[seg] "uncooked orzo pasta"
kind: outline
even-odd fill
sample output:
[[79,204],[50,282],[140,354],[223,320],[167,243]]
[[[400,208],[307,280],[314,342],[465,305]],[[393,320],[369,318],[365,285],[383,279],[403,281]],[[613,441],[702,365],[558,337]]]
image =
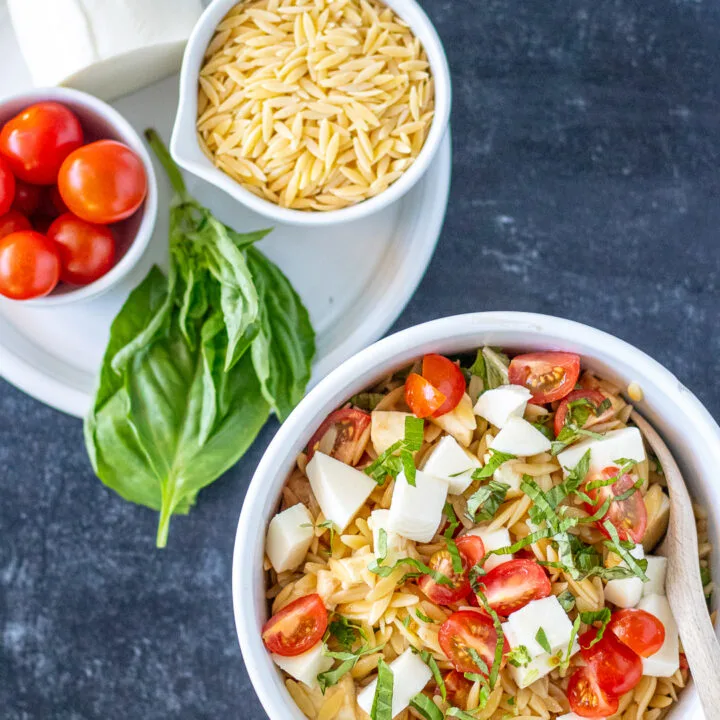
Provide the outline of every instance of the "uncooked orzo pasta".
[[[262,630],[263,640],[284,675],[289,694],[307,718],[354,720],[422,719],[427,720],[576,720],[581,716],[616,720],[659,720],[671,709],[688,680],[688,670],[665,593],[666,559],[653,553],[668,528],[669,504],[663,472],[637,428],[628,422],[632,408],[615,385],[581,369],[581,358],[569,353],[536,353],[510,358],[495,349],[481,348],[475,356],[450,359],[432,354],[351,399],[321,424],[284,486],[280,509],[270,523],[265,547],[271,617]],[[698,557],[708,600],[713,590],[706,513],[697,506]]]
[[197,128],[200,145],[212,162],[254,194],[287,208],[321,211],[338,209],[375,196],[395,182],[410,167],[422,149],[432,122],[434,107],[434,88],[428,60],[419,40],[393,11],[375,0],[250,0],[237,4],[220,23],[209,46],[200,72]]

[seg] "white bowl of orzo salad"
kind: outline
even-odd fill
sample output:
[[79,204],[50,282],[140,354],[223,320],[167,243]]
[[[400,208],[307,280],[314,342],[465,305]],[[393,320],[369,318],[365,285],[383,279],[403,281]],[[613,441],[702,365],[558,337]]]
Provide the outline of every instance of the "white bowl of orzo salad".
[[668,522],[669,504],[662,471],[628,414],[634,404],[670,443],[697,503],[698,555],[712,609],[712,576],[717,573],[719,484],[713,481],[720,465],[720,429],[698,400],[670,373],[635,347],[602,332],[564,319],[521,313],[479,313],[436,320],[393,335],[349,359],[311,392],[280,429],[258,467],[241,514],[235,545],[233,591],[236,625],[248,672],[271,719],[424,720],[576,720],[581,717],[642,720],[701,718],[673,618],[664,593],[665,560],[657,552]]

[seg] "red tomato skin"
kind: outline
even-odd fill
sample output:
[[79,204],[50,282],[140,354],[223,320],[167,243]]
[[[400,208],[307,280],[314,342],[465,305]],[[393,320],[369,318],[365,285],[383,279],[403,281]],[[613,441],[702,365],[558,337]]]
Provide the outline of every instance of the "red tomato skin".
[[605,693],[597,684],[597,679],[588,667],[581,667],[570,678],[567,691],[567,695],[571,710],[580,717],[589,718],[605,718],[613,715],[617,712],[619,705],[618,697]]
[[331,413],[322,423],[309,442],[307,448],[307,456],[308,462],[317,450],[326,433],[336,426],[340,428],[330,455],[347,464],[356,465],[362,455],[369,438],[369,428],[371,421],[371,416],[366,412],[350,407],[344,407]]
[[[483,613],[469,610],[456,611],[441,625],[438,637],[441,648],[455,669],[461,673],[470,672],[483,674],[473,661],[470,655],[465,648],[472,646],[490,669],[493,663],[497,641],[497,636],[492,619]],[[504,639],[503,657],[501,668],[505,663],[507,654],[510,650],[508,642]]]
[[99,224],[108,224],[124,220],[136,212],[144,200],[147,193],[147,178],[144,166],[137,154],[124,144],[111,140],[100,140],[81,147],[70,154],[62,164],[58,177],[59,192],[70,212],[87,221]]
[[23,215],[15,210],[12,210],[0,217],[0,239],[1,239],[12,233],[33,229],[29,220]]
[[[540,405],[560,400],[573,390],[580,374],[580,357],[574,353],[556,352],[541,352],[519,355],[513,358],[508,369],[510,383],[527,387],[533,393],[531,401]],[[535,377],[539,372],[542,377]]]
[[13,205],[15,199],[17,188],[16,180],[11,170],[9,163],[0,156],[0,215],[4,215],[9,212]]
[[429,562],[429,567],[440,572],[454,582],[452,587],[438,583],[428,575],[424,575],[418,580],[418,584],[425,594],[433,603],[441,605],[450,605],[463,599],[470,592],[470,585],[468,577],[468,566],[465,558],[461,553],[462,573],[456,574],[453,570],[451,556],[447,550],[442,550],[433,554]]
[[57,249],[44,235],[30,230],[13,233],[0,240],[0,294],[12,299],[21,300],[43,297],[51,292],[57,284],[60,272],[60,261]]
[[548,576],[542,568],[535,560],[523,559],[514,559],[495,567],[480,579],[481,588],[491,608],[500,615],[507,616],[523,607],[532,601],[548,597],[551,593],[551,586]]
[[643,672],[642,662],[638,654],[618,640],[612,632],[605,632],[601,640],[591,646],[590,644],[595,638],[597,634],[597,628],[592,628],[579,636],[578,641],[580,645],[582,657],[595,675],[597,684],[604,692],[610,695],[619,696],[635,688],[642,678]]
[[49,239],[57,245],[61,261],[61,269],[60,280],[75,285],[86,285],[97,280],[108,272],[113,266],[115,258],[115,241],[111,231],[105,226],[89,223],[78,218],[69,212],[57,218],[50,226],[47,234]]
[[428,381],[441,393],[446,397],[445,401],[431,416],[436,418],[446,414],[455,409],[464,395],[466,387],[465,379],[459,367],[453,362],[441,355],[435,354],[424,355],[422,366],[422,376]]
[[68,155],[83,144],[83,131],[77,116],[68,108],[56,102],[42,102],[28,107],[6,123],[0,132],[0,151],[8,161],[16,177],[26,182],[38,185],[51,185],[56,181],[60,167]]
[[456,670],[452,670],[445,676],[444,681],[447,693],[448,701],[451,705],[462,709],[466,708],[470,692],[472,688],[472,683]]
[[299,655],[311,649],[320,641],[327,628],[328,622],[327,611],[321,598],[318,594],[312,594],[300,598],[294,601],[274,615],[266,622],[261,631],[263,641],[266,647],[271,652],[286,657],[291,657]]
[[598,408],[605,399],[604,395],[598,391],[592,390],[572,390],[561,402],[556,411],[554,422],[554,431],[557,438],[564,426],[568,410],[569,403],[581,399],[586,398]]
[[465,535],[458,538],[456,542],[459,552],[467,562],[468,568],[472,568],[480,562],[485,555],[485,550],[483,541],[479,536],[471,535]]
[[11,208],[27,216],[31,216],[37,212],[41,204],[43,192],[43,187],[36,185],[32,185],[21,180],[16,180],[16,186],[15,199]]
[[607,629],[615,635],[620,642],[626,645],[641,657],[649,657],[659,651],[665,641],[665,627],[659,619],[643,610],[630,608],[617,611],[613,614]]
[[408,377],[405,384],[405,399],[408,406],[415,416],[419,418],[424,418],[432,416],[446,401],[446,396],[438,390],[427,380],[421,376],[415,373],[411,373]]

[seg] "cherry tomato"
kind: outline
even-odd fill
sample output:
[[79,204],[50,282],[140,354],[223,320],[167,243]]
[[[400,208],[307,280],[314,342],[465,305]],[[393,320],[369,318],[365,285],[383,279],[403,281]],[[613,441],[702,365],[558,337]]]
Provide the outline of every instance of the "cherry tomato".
[[465,535],[458,538],[456,542],[459,552],[467,562],[468,568],[472,568],[480,562],[485,555],[485,549],[483,541],[479,536],[471,535]]
[[588,718],[605,718],[613,715],[617,712],[619,705],[618,697],[606,693],[599,686],[596,677],[588,667],[582,667],[573,674],[570,678],[567,690],[567,695],[572,711],[581,717]]
[[16,177],[26,182],[41,185],[49,185],[55,183],[62,163],[72,151],[80,147],[83,142],[83,133],[79,120],[73,112],[63,105],[53,102],[42,102],[29,107],[7,122],[0,132],[0,151],[7,159]]
[[452,586],[439,583],[428,575],[424,575],[418,580],[418,584],[428,598],[434,603],[442,605],[449,605],[462,599],[470,592],[470,585],[468,577],[468,567],[466,559],[461,554],[462,568],[461,573],[455,573],[452,564],[452,558],[448,550],[440,550],[433,554],[428,564],[430,568],[443,574],[452,581]]
[[593,406],[592,411],[594,412],[602,403],[606,397],[600,392],[592,390],[574,390],[567,395],[561,402],[557,409],[554,420],[554,426],[555,436],[559,435],[564,426],[568,411],[569,403],[586,398]]
[[544,570],[536,561],[524,559],[514,559],[495,567],[480,579],[481,590],[485,595],[491,608],[500,615],[506,616],[520,609],[532,601],[548,597],[551,593],[551,584]]
[[54,244],[41,234],[30,230],[13,233],[0,240],[0,294],[13,299],[27,299],[41,297],[50,293],[57,284],[60,272],[60,261],[58,252]]
[[465,676],[454,669],[445,676],[444,681],[447,693],[448,702],[453,706],[462,709],[466,709],[469,696],[473,683],[464,677]]
[[61,262],[61,281],[76,285],[85,285],[95,281],[107,273],[113,267],[115,256],[115,241],[111,232],[106,226],[89,223],[69,213],[67,213],[57,218],[50,226],[47,234],[49,239],[58,245]]
[[271,617],[262,628],[262,638],[266,647],[270,652],[287,657],[297,656],[311,649],[320,641],[328,625],[327,611],[321,598],[318,594],[312,594],[297,599]]
[[681,670],[685,671],[689,671],[689,665],[685,653],[681,652],[679,655],[680,659],[679,662]]
[[410,409],[417,418],[425,418],[433,415],[446,401],[446,396],[437,389],[427,380],[416,373],[411,373],[408,377],[405,384],[405,400]]
[[579,636],[578,640],[583,658],[596,677],[598,686],[608,694],[619,696],[633,689],[639,682],[643,674],[643,668],[640,656],[627,646],[620,642],[612,632],[605,632],[601,640],[591,646],[592,641],[596,638],[597,628],[592,628]]
[[647,612],[640,609],[624,609],[614,612],[607,629],[615,635],[621,643],[625,644],[641,657],[649,657],[659,651],[665,641],[665,627],[659,619]]
[[62,165],[58,178],[59,191],[68,209],[82,219],[99,224],[107,224],[120,221],[133,215],[143,202],[147,192],[147,177],[142,161],[131,149],[121,143],[110,140],[101,140],[83,146],[69,155]]
[[578,379],[580,371],[580,357],[574,353],[556,352],[540,352],[516,356],[511,362],[509,368],[509,377],[510,383],[527,387],[532,393],[532,402],[536,404],[543,404],[562,399],[572,391]]
[[[439,631],[439,642],[442,649],[455,669],[461,673],[469,672],[481,674],[487,676],[483,669],[478,667],[468,649],[474,649],[490,670],[493,664],[498,637],[491,618],[482,613],[469,610],[456,611],[443,623]],[[506,639],[504,639],[503,658],[501,666],[505,664],[506,656],[510,649]]]
[[444,396],[447,400],[431,415],[437,418],[454,410],[464,395],[466,387],[465,379],[459,367],[448,359],[438,354],[429,354],[424,356],[422,366],[422,376]]
[[30,221],[23,215],[16,211],[12,210],[1,217],[0,218],[0,239],[1,239],[12,233],[32,229]]
[[33,215],[38,209],[41,203],[41,199],[43,194],[43,187],[27,183],[21,180],[16,180],[16,186],[15,197],[11,208],[27,216]]
[[15,198],[17,186],[16,180],[11,170],[9,163],[0,156],[0,215],[5,215],[11,208]]
[[[608,519],[616,528],[620,539],[624,541],[631,539],[638,544],[642,541],[647,527],[647,510],[641,492],[638,490],[625,499],[612,501],[607,512],[597,523],[598,528],[604,535],[609,536],[602,524]],[[593,499],[593,505],[585,503],[587,511],[593,514],[600,509],[607,499],[619,496],[631,489],[633,485],[633,478],[628,474],[624,474],[620,479],[610,485],[588,490],[587,494]],[[609,480],[618,474],[620,468],[609,466],[593,479]]]
[[370,435],[371,416],[364,412],[348,406],[335,411],[328,416],[311,439],[307,447],[307,455],[309,461],[317,450],[350,465],[357,465],[367,445]]

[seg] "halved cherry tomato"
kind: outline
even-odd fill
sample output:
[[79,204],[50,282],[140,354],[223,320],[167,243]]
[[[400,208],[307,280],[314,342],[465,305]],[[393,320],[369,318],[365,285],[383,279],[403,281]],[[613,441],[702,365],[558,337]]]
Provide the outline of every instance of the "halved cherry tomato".
[[12,210],[0,217],[0,239],[1,239],[12,233],[32,229],[30,221],[23,215],[16,211]]
[[689,669],[689,665],[685,653],[682,652],[679,654],[680,660],[679,659],[680,669],[684,671],[688,671]]
[[519,559],[514,559],[495,567],[480,579],[481,588],[491,608],[500,615],[507,616],[523,607],[532,601],[548,597],[551,593],[551,584],[543,568],[535,560]]
[[[624,541],[631,539],[638,544],[642,541],[647,527],[647,510],[641,492],[637,491],[623,500],[613,500],[610,505],[608,511],[597,523],[598,528],[604,535],[609,536],[603,525],[608,518],[617,530],[619,538]],[[593,499],[593,504],[585,503],[587,511],[593,514],[599,510],[607,499],[619,496],[631,489],[633,485],[633,478],[628,474],[624,474],[621,478],[610,485],[588,490],[587,494]],[[606,468],[592,479],[609,480],[618,474],[619,468],[611,466]]]
[[60,272],[60,263],[59,254],[54,244],[43,235],[33,231],[19,231],[11,234],[0,240],[0,294],[13,299],[27,299],[41,297],[50,293],[57,284]]
[[443,574],[452,582],[452,586],[439,583],[428,575],[424,575],[418,580],[418,584],[428,598],[434,603],[442,605],[449,605],[463,599],[470,591],[467,560],[461,554],[462,568],[461,573],[455,573],[452,564],[452,558],[448,550],[439,550],[432,555],[428,564],[430,568]]
[[287,657],[297,656],[311,649],[320,641],[328,625],[328,618],[327,611],[321,598],[318,594],[312,594],[297,599],[271,617],[262,628],[262,638],[265,645],[270,652]]
[[464,557],[467,562],[468,568],[472,568],[480,562],[485,555],[485,549],[483,541],[479,536],[471,535],[465,535],[458,538],[456,542],[460,554]]
[[643,610],[630,608],[617,611],[611,617],[607,630],[613,633],[621,643],[625,644],[641,657],[648,657],[659,651],[665,641],[665,628],[663,624],[658,618]]
[[592,628],[579,636],[578,640],[583,658],[596,677],[598,686],[608,694],[619,696],[633,689],[639,682],[643,674],[643,666],[639,655],[626,645],[620,642],[612,632],[605,632],[602,638],[596,644],[590,645],[597,635],[597,628]]
[[43,187],[27,183],[21,180],[16,180],[16,186],[15,199],[11,208],[27,216],[33,215],[38,209],[41,203],[41,199],[43,194]]
[[16,177],[26,182],[41,185],[50,185],[56,181],[61,165],[70,153],[80,147],[83,142],[83,132],[77,116],[67,107],[55,102],[42,102],[29,107],[7,122],[0,132],[0,151],[7,159]]
[[592,390],[574,390],[567,395],[561,402],[557,409],[554,420],[554,426],[555,436],[559,435],[564,426],[568,411],[569,403],[586,398],[596,409],[604,402],[605,397],[602,393]]
[[448,702],[453,706],[462,709],[466,709],[470,691],[472,688],[472,682],[465,678],[464,675],[453,669],[445,676],[444,681],[447,693]]
[[532,402],[536,404],[543,404],[562,399],[572,391],[578,379],[580,371],[580,357],[574,353],[556,352],[540,352],[515,356],[512,360],[509,367],[509,379],[511,384],[525,386],[532,394]]
[[572,711],[581,717],[588,718],[605,718],[613,715],[617,712],[619,705],[618,697],[606,693],[598,684],[597,679],[591,670],[587,667],[581,667],[570,678],[567,690],[567,695]]
[[82,219],[99,224],[107,224],[117,222],[129,217],[136,212],[144,200],[147,192],[147,179],[144,166],[137,154],[124,144],[111,140],[100,140],[81,147],[70,154],[62,164],[58,177],[58,187],[63,200],[70,211]]
[[[482,613],[469,610],[456,611],[443,623],[439,631],[439,642],[442,649],[455,669],[461,673],[469,672],[481,674],[487,676],[483,669],[478,667],[468,649],[474,649],[489,669],[493,664],[498,637],[491,618]],[[506,638],[504,641],[502,667],[505,663],[506,655],[510,649]]]
[[446,396],[437,389],[427,380],[416,373],[411,373],[406,380],[405,387],[405,399],[407,404],[415,416],[419,418],[425,418],[434,414],[446,401]]
[[0,215],[5,215],[11,208],[13,204],[16,192],[16,181],[9,164],[6,160],[0,157]]
[[370,428],[371,416],[364,412],[348,406],[335,411],[328,416],[311,439],[307,447],[307,455],[309,461],[317,450],[350,465],[357,465],[367,445],[370,435]]
[[437,418],[454,410],[464,395],[466,387],[465,379],[458,365],[443,356],[436,354],[429,354],[424,356],[422,366],[422,376],[441,393],[445,396],[446,401],[431,415]]

